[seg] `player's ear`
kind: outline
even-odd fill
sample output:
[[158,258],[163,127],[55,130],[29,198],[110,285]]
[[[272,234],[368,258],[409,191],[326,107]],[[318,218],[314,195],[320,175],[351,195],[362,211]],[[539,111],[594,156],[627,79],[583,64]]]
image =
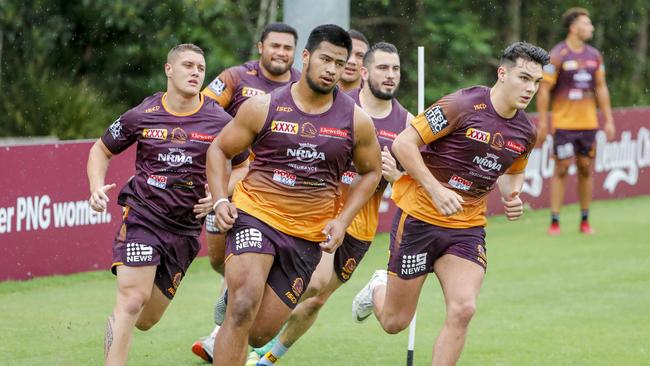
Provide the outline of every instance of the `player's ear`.
[[368,76],[369,72],[367,68],[365,66],[361,66],[360,69],[360,74],[365,83],[366,82],[368,81]]
[[310,53],[307,49],[303,49],[302,54],[302,59],[303,67],[304,67],[309,64],[310,54]]
[[173,73],[172,70],[172,65],[168,63],[165,63],[164,67],[165,73],[167,77],[171,77]]
[[260,40],[257,44],[257,47],[259,55],[263,54],[262,53],[263,48],[263,44]]
[[497,71],[498,81],[502,83],[505,82],[506,71],[507,71],[504,65],[502,65],[498,67]]

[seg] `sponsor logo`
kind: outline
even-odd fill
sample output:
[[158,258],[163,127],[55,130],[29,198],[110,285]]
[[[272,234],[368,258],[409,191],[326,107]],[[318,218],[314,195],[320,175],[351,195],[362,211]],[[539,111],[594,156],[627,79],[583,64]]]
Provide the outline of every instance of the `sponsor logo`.
[[569,100],[579,100],[583,99],[584,94],[582,89],[570,89],[567,96]]
[[475,111],[482,110],[486,109],[487,107],[488,106],[484,103],[479,103],[481,104],[475,104],[473,107]]
[[593,69],[598,68],[598,61],[594,60],[587,60],[585,61],[585,65],[587,68],[591,68]]
[[312,166],[308,166],[292,163],[290,163],[286,164],[290,167],[295,169],[298,170],[307,171],[305,172],[313,173],[317,171],[317,167]]
[[251,70],[250,70],[245,73],[248,75],[253,75],[253,76],[258,74],[257,71],[258,70],[253,70],[255,69]]
[[342,183],[348,185],[352,184],[353,181],[356,176],[356,172],[352,171],[347,171],[343,173],[341,180]]
[[180,272],[178,272],[173,276],[172,281],[172,285],[176,290],[180,285],[180,283],[182,279],[182,273]]
[[172,130],[171,141],[174,143],[180,144],[185,143],[187,139],[187,134],[182,128],[178,127]]
[[497,132],[493,134],[492,142],[491,140],[490,147],[493,149],[499,151],[503,148],[504,144],[504,140],[502,134],[498,132]]
[[226,87],[226,85],[221,79],[217,77],[208,85],[208,89],[209,89],[214,92],[215,95],[219,96],[222,94]]
[[167,177],[166,176],[154,175],[149,175],[149,176],[147,180],[147,184],[161,189],[165,189],[166,187],[167,181]]
[[411,275],[426,271],[426,263],[427,253],[419,253],[421,254],[409,255],[403,255],[402,258],[401,274],[406,275]]
[[267,93],[263,91],[258,89],[248,87],[244,87],[242,90],[242,96],[247,97],[251,97],[259,95],[263,95]]
[[356,268],[357,266],[357,262],[355,258],[348,258],[342,269],[341,276],[343,279],[348,280]]
[[207,134],[203,134],[196,132],[191,132],[190,135],[190,140],[201,142],[211,142],[214,140],[215,136]]
[[325,160],[325,154],[316,150],[317,145],[306,143],[299,143],[300,147],[296,149],[288,148],[286,155],[288,156],[297,158],[299,161],[308,163],[317,160]]
[[279,169],[274,169],[273,180],[285,185],[291,186],[295,186],[296,182],[296,175]]
[[325,180],[321,179],[305,179],[300,183],[305,186],[316,187],[325,187],[326,185]]
[[277,106],[276,109],[276,111],[281,112],[289,113],[293,111],[292,107],[286,106]]
[[149,245],[131,242],[132,243],[127,243],[126,250],[126,263],[145,262],[149,262],[153,260],[153,248]]
[[557,154],[556,154],[559,159],[565,159],[573,157],[575,155],[574,151],[574,147],[572,143],[568,141],[568,143],[562,145],[558,145],[557,148]]
[[466,132],[466,137],[473,140],[481,142],[486,144],[489,142],[491,134],[474,128],[469,128]]
[[286,291],[284,295],[292,302],[290,303],[297,304],[297,299],[293,294],[291,291]]
[[159,107],[161,106],[157,105],[153,107],[151,107],[145,110],[145,113],[149,113],[157,111],[161,108]]
[[579,64],[577,60],[567,60],[562,64],[562,68],[567,71],[577,70],[579,68]]
[[326,127],[320,127],[319,132],[320,135],[323,136],[339,138],[347,138],[348,136],[348,131],[336,128]]
[[120,117],[112,123],[109,127],[109,131],[114,139],[117,139],[121,134],[121,128],[122,130],[121,121],[121,117]]
[[165,140],[167,139],[168,131],[167,129],[143,129],[142,134],[143,138],[150,139],[154,139]]
[[468,191],[472,185],[474,183],[457,175],[453,175],[450,179],[448,183],[453,187],[460,190],[464,191]]
[[392,140],[394,140],[397,136],[398,134],[394,132],[381,129],[379,130],[377,130],[377,135],[380,137],[386,138]]
[[582,70],[573,75],[573,80],[580,83],[587,83],[591,81],[592,81],[592,76],[589,72]]
[[511,140],[508,140],[505,146],[506,150],[517,153],[519,155],[523,153],[525,149],[524,145],[523,145]]
[[309,122],[306,122],[302,124],[301,129],[301,136],[304,137],[308,138],[312,138],[316,137],[317,133],[317,131],[313,124]]
[[170,152],[158,154],[158,161],[166,162],[169,166],[174,167],[178,167],[184,164],[192,164],[193,162],[192,157],[184,154],[185,149],[173,148],[168,148]]
[[173,189],[194,189],[195,186],[193,181],[189,180],[185,181],[181,180],[173,183],[171,187]]
[[252,228],[247,228],[237,232],[235,236],[235,250],[238,251],[242,249],[249,248],[255,248],[262,249],[262,233],[258,229]]
[[300,296],[302,293],[304,289],[304,282],[302,278],[301,277],[297,277],[293,282],[291,287],[294,294],[296,294],[296,296]]
[[485,172],[497,171],[498,173],[501,169],[503,165],[497,162],[499,157],[495,154],[487,153],[485,157],[474,156],[473,162],[478,165],[481,170]]
[[436,134],[449,125],[449,123],[442,109],[439,105],[435,105],[424,112],[424,116],[427,121],[430,128],[433,134]]
[[294,135],[298,133],[298,125],[297,123],[281,121],[277,121],[273,120],[271,124],[271,131],[273,132],[289,134],[294,134]]
[[477,260],[483,264],[485,266],[487,266],[487,254],[486,256],[485,248],[481,244],[477,245]]
[[476,171],[470,171],[469,174],[475,177],[478,177],[487,180],[493,180],[493,178],[489,176]]

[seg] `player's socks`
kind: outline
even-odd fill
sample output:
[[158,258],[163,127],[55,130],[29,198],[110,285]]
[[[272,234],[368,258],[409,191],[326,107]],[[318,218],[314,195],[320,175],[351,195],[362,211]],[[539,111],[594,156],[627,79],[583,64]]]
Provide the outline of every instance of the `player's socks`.
[[586,209],[581,211],[581,222],[585,222],[588,221],[589,211],[589,209]]
[[217,325],[222,325],[224,320],[226,311],[227,303],[227,288],[224,292],[222,296],[220,296],[215,305],[214,312],[214,320]]
[[552,225],[555,224],[559,225],[560,214],[558,213],[551,213],[551,223]]
[[278,340],[273,346],[270,351],[265,354],[263,358],[259,360],[258,365],[271,366],[275,365],[282,356],[287,352],[288,348],[286,347]]
[[259,348],[253,348],[254,351],[261,357],[263,357],[266,353],[270,351],[273,346],[279,341],[279,334],[278,334],[270,341],[265,345]]

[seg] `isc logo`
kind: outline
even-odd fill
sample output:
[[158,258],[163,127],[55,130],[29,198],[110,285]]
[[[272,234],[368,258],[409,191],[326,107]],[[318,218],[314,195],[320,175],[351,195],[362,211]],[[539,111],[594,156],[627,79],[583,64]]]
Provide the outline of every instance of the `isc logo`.
[[487,144],[490,140],[490,133],[482,131],[477,129],[471,128],[469,128],[466,133],[467,138]]
[[476,104],[473,106],[475,110],[483,110],[487,108],[487,105],[484,103],[479,103],[481,104]]
[[276,109],[276,111],[280,112],[284,112],[288,113],[293,111],[293,109],[291,107],[287,106],[277,106]]

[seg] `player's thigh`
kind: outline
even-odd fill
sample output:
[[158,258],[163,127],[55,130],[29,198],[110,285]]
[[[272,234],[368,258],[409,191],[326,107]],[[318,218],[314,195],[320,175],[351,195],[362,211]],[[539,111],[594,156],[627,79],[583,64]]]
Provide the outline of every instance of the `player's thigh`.
[[149,300],[154,282],[157,266],[131,266],[121,265],[116,267],[117,283],[117,300],[118,304],[126,301],[133,302],[140,302],[143,304]]
[[136,323],[137,327],[142,330],[147,330],[157,323],[162,317],[170,303],[171,299],[164,295],[162,291],[155,285],[152,286],[151,295],[144,307]]
[[484,269],[479,265],[471,261],[452,254],[445,254],[434,263],[434,270],[441,285],[448,310],[450,306],[474,309],[477,296],[480,291],[485,273]]
[[280,330],[283,325],[286,321],[293,310],[282,300],[270,286],[266,285],[265,289],[258,312],[251,328],[249,341],[252,346],[259,347],[265,344],[273,338]]
[[405,322],[409,322],[415,313],[422,287],[427,277],[427,274],[409,279],[402,279],[395,275],[389,275],[387,282],[384,306],[382,310],[382,315],[386,317],[399,317]]
[[211,266],[217,271],[223,275],[223,267],[225,259],[226,243],[226,234],[218,234],[206,232],[206,239],[208,251],[208,255]]
[[577,155],[576,160],[576,164],[580,173],[583,175],[588,175],[591,171],[591,169],[593,165],[594,158],[591,157],[586,155]]
[[234,255],[229,257],[225,264],[226,271],[225,275],[228,288],[228,300],[227,317],[230,312],[237,317],[240,322],[252,316],[257,310],[262,299],[265,290],[267,277],[275,258],[271,254],[253,253],[242,253],[244,254]]
[[312,275],[306,290],[302,297],[302,300],[311,297],[316,296],[328,289],[332,280],[332,277],[336,277],[333,270],[333,266],[334,254],[323,252],[321,258]]

